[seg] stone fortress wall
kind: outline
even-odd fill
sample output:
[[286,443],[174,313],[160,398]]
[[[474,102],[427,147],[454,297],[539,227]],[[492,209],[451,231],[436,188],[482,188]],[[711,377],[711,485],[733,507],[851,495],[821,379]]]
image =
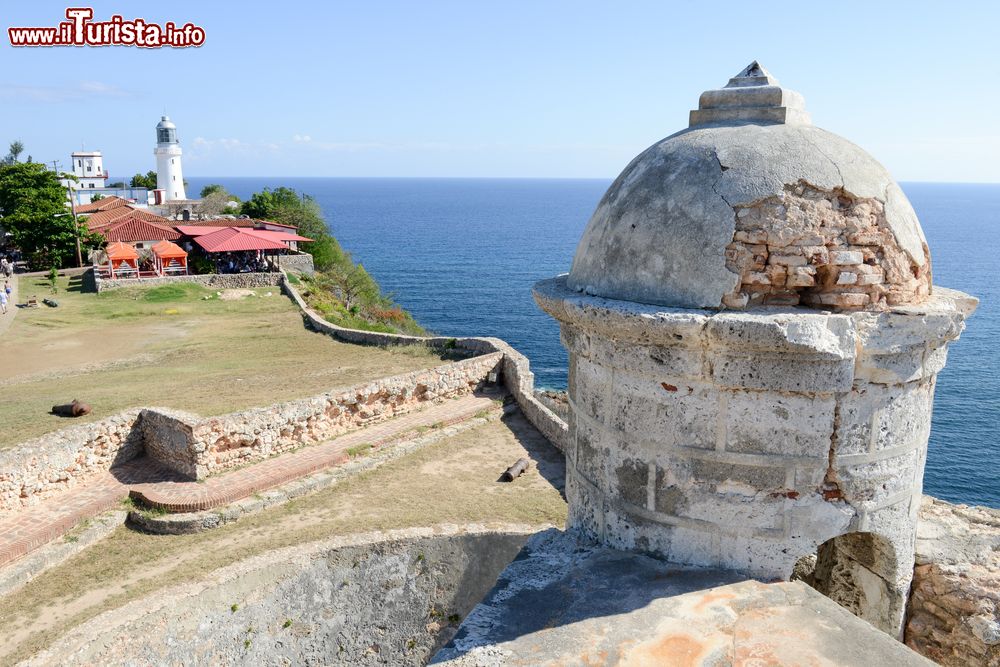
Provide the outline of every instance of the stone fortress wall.
[[534,376],[527,358],[503,340],[490,337],[466,337],[462,338],[424,337],[348,329],[329,323],[307,305],[290,281],[283,282],[283,289],[299,307],[307,325],[314,330],[327,334],[336,339],[349,343],[382,346],[405,345],[427,345],[440,349],[453,348],[474,355],[502,353],[500,380],[511,395],[526,418],[555,446],[565,453],[569,440],[568,425],[537,398],[534,391]]
[[465,395],[483,386],[501,361],[501,353],[492,353],[422,371],[386,378],[317,396],[205,419],[176,412],[144,410],[140,413],[140,423],[147,454],[192,479],[200,480],[214,474],[307,445],[321,443],[353,430],[407,413],[424,403]]

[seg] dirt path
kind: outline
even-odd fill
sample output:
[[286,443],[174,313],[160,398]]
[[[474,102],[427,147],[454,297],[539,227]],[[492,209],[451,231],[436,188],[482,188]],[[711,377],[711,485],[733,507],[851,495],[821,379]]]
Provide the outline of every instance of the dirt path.
[[[19,280],[16,274],[10,281],[12,289],[13,290],[8,301],[7,314],[0,314],[0,336],[9,328],[15,317],[20,309],[16,305],[18,302],[18,286]],[[4,281],[0,280],[0,288],[2,290]],[[0,372],[5,372],[4,369],[0,369]]]

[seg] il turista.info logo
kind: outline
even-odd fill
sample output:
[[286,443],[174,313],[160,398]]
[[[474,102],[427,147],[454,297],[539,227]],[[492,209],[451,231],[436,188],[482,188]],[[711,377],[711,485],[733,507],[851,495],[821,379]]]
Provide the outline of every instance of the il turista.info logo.
[[11,27],[7,29],[10,44],[15,47],[102,46],[126,46],[146,48],[175,48],[198,47],[205,43],[205,29],[190,22],[180,26],[171,21],[161,25],[142,18],[127,20],[120,15],[112,15],[108,21],[93,21],[94,9],[85,7],[72,7],[65,10],[66,20],[53,27]]

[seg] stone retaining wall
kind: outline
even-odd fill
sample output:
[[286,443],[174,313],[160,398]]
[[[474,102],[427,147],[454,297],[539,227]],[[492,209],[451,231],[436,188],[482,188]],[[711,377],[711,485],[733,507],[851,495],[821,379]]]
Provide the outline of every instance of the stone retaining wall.
[[218,289],[252,289],[280,285],[283,280],[283,274],[276,272],[270,273],[210,274],[175,276],[167,276],[136,279],[103,279],[95,275],[95,284],[98,292],[125,287],[145,287],[181,283],[191,283]]
[[308,327],[342,341],[357,344],[384,346],[401,345],[427,345],[437,349],[453,348],[474,355],[480,355],[498,352],[503,353],[501,380],[506,389],[512,395],[527,418],[554,446],[565,452],[569,442],[569,430],[567,424],[541,402],[534,394],[534,377],[527,358],[501,339],[486,337],[449,338],[445,337],[424,337],[357,330],[340,327],[329,322],[308,306],[291,283],[286,280],[282,283],[283,290],[299,307]]
[[34,504],[51,495],[72,488],[96,474],[108,470],[114,465],[130,460],[142,452],[142,441],[135,427],[140,411],[136,409],[122,412],[96,422],[69,427],[31,440],[11,448],[0,450],[0,513]]
[[465,395],[482,386],[500,362],[503,355],[494,353],[411,373],[381,379],[311,397],[204,419],[176,412],[157,414],[149,410],[143,411],[143,429],[148,438],[146,448],[147,454],[192,479],[203,479],[209,475],[276,455],[303,446],[327,441],[344,433],[404,414],[424,403]]
[[195,479],[307,445],[319,443],[349,431],[404,414],[422,403],[465,395],[487,382],[502,361],[502,353],[492,353],[429,369],[377,380],[306,398],[209,418],[162,408],[132,409],[93,423],[75,426],[42,436],[13,448],[0,451],[0,513],[31,505],[144,453],[189,478]]

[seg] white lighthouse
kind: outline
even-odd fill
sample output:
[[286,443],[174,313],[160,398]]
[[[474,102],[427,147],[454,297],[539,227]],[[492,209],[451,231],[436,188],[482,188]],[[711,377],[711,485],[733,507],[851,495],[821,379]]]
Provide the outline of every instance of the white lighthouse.
[[157,160],[157,189],[162,190],[164,201],[181,200],[186,199],[181,164],[181,158],[182,150],[176,137],[176,126],[170,120],[168,116],[162,116],[156,127],[157,137],[157,145],[154,152]]

